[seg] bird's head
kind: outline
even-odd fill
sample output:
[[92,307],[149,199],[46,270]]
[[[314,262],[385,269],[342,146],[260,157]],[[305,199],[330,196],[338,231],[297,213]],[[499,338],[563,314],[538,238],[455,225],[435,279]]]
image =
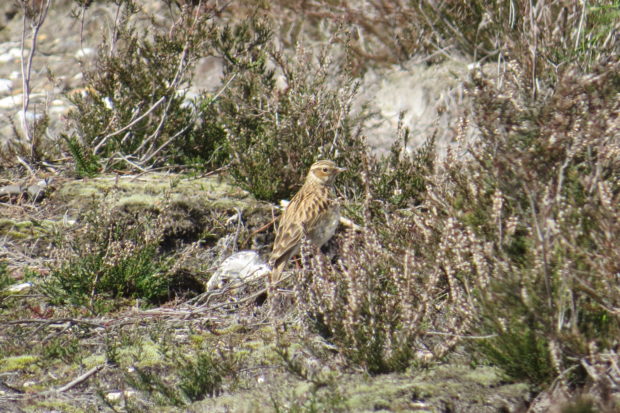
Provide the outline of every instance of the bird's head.
[[314,163],[311,167],[306,180],[307,183],[316,183],[324,185],[331,185],[337,175],[346,170],[346,168],[342,168],[337,166],[333,161],[327,160],[321,160]]

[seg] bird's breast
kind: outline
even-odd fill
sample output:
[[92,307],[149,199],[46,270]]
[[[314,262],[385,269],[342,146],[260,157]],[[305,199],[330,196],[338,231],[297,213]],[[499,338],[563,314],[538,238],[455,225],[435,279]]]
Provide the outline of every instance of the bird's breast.
[[340,216],[339,207],[336,205],[329,208],[321,217],[314,228],[309,235],[310,238],[314,244],[320,247],[326,243],[334,234],[339,224]]

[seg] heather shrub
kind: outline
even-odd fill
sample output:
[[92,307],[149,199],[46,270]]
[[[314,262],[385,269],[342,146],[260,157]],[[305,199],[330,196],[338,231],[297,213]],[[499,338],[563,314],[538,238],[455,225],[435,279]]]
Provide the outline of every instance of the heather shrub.
[[379,1],[321,0],[310,3],[303,1],[280,1],[278,6],[290,12],[280,14],[283,28],[294,27],[287,32],[295,34],[292,43],[303,37],[320,38],[326,32],[336,32],[342,29],[342,21],[349,35],[338,37],[346,46],[346,51],[351,58],[350,63],[356,72],[363,72],[371,64],[391,64],[408,62],[412,60],[435,62],[455,56],[463,56],[476,61],[496,60],[507,61],[523,56],[527,59],[528,70],[534,77],[552,75],[559,66],[571,62],[590,62],[607,53],[617,51],[617,43],[613,34],[618,27],[618,0],[606,0],[593,3],[567,2],[560,0],[548,0],[533,2],[526,0],[510,1],[452,0],[439,2],[427,0],[417,1],[383,0]]
[[[352,102],[358,86],[328,56],[329,47],[317,54],[299,48],[290,53],[277,50],[272,41],[263,47],[248,47],[235,59],[228,58],[229,53],[225,53],[225,77],[232,79],[227,90],[217,102],[217,118],[227,133],[227,148],[230,155],[230,172],[240,185],[259,198],[274,201],[290,195],[296,191],[312,163],[320,159],[330,159],[349,169],[342,179],[354,186],[359,183],[357,177],[361,168],[361,157],[366,149],[360,133],[364,112],[353,115]],[[253,37],[268,29],[258,25],[252,30],[242,32],[250,45],[258,43]],[[234,37],[224,30],[217,50],[230,50]]]
[[[151,405],[180,407],[187,406],[194,402],[218,395],[222,390],[224,383],[230,378],[234,379],[239,359],[232,356],[215,353],[210,350],[203,350],[184,355],[173,354],[165,356],[166,364],[165,368],[147,368],[133,367],[133,371],[125,376],[125,380],[128,386],[144,393],[148,398]],[[136,410],[142,410],[147,406],[136,406]]]
[[[69,116],[76,132],[63,136],[80,175],[91,175],[100,171],[125,168],[143,170],[163,166],[186,166],[209,169],[225,166],[236,181],[260,199],[275,200],[288,196],[297,189],[311,164],[318,159],[329,158],[350,169],[343,177],[355,188],[365,147],[361,134],[361,126],[366,114],[363,109],[353,113],[352,104],[358,85],[340,67],[342,62],[332,61],[329,46],[319,52],[309,52],[300,47],[292,51],[279,50],[268,20],[254,17],[240,23],[228,23],[207,13],[193,13],[190,8],[182,10],[177,21],[168,28],[153,24],[148,30],[134,22],[144,14],[128,1],[122,8],[122,17],[117,25],[117,38],[103,42],[94,69],[85,72],[87,86],[85,94],[75,94],[70,97],[75,107]],[[206,56],[221,57],[223,64],[222,88],[213,95],[204,91],[190,100],[186,93],[192,82],[192,70],[197,59]]]
[[192,82],[192,74],[196,61],[209,53],[209,41],[213,29],[209,13],[199,14],[186,10],[179,14],[176,22],[167,28],[151,19],[150,25],[139,24],[141,19],[149,19],[132,1],[119,2],[120,17],[115,26],[115,37],[104,39],[93,67],[84,71],[86,87],[84,93],[74,93],[68,97],[75,107],[68,116],[74,132],[62,136],[75,161],[77,174],[84,175],[115,169],[134,169],[143,170],[156,166],[186,165],[197,167],[218,167],[226,155],[221,149],[225,135],[216,123],[203,121],[196,110],[208,111],[211,99],[209,94],[192,98],[187,92]]
[[[403,371],[415,362],[425,362],[445,356],[459,341],[460,335],[468,330],[473,316],[473,306],[468,285],[461,278],[467,269],[460,251],[453,251],[451,247],[455,242],[462,241],[466,243],[471,239],[471,234],[451,220],[442,228],[437,228],[437,216],[412,220],[408,217],[400,217],[383,224],[384,235],[379,234],[375,228],[369,228],[359,233],[351,231],[340,242],[339,258],[333,264],[321,254],[311,255],[309,247],[302,251],[303,270],[300,281],[295,284],[296,297],[306,315],[307,327],[324,335],[352,365],[364,367],[371,374]],[[428,335],[428,331],[443,331],[447,337],[437,340]],[[437,236],[441,231],[446,238],[438,243]],[[412,245],[419,245],[417,252]]]
[[412,207],[422,202],[430,177],[434,171],[436,159],[434,135],[416,150],[409,154],[407,150],[411,132],[400,124],[394,141],[387,156],[379,157],[372,157],[366,161],[365,165],[367,169],[364,173],[369,181],[367,189],[371,198],[371,202],[374,203],[376,215],[380,213],[379,209],[388,209]]
[[80,228],[59,237],[55,251],[56,259],[49,276],[42,285],[42,290],[53,304],[69,304],[86,308],[94,314],[112,310],[122,304],[125,299],[139,299],[151,304],[161,302],[169,297],[172,278],[168,271],[170,264],[168,258],[160,254],[159,246],[163,237],[163,227],[154,216],[146,214],[139,216],[132,216],[105,206],[98,211],[92,210],[84,215]]
[[[619,236],[619,141],[620,83],[617,59],[592,55],[573,56],[562,69],[540,73],[522,53],[505,66],[498,79],[485,69],[474,72],[467,88],[472,104],[458,124],[460,146],[450,149],[442,163],[422,152],[403,159],[397,147],[383,163],[367,162],[367,172],[378,165],[385,168],[374,181],[368,178],[364,232],[338,240],[338,254],[332,262],[306,251],[302,280],[296,286],[308,326],[323,333],[351,363],[377,373],[402,369],[418,358],[420,349],[429,348],[434,356],[447,354],[433,347],[434,332],[448,338],[439,348],[448,348],[466,339],[487,361],[502,368],[509,378],[526,381],[539,390],[558,379],[561,386],[582,386],[586,384],[600,394],[617,383],[613,370],[607,376],[594,373],[597,368],[607,369],[603,361],[614,357],[620,323],[613,309],[618,307],[618,279],[620,258],[612,240]],[[480,132],[476,140],[468,142],[463,138],[470,123]],[[409,185],[407,203],[392,196]],[[410,174],[387,174],[410,163]],[[398,168],[388,168],[390,158],[399,160]],[[468,333],[475,333],[476,340],[467,340]]]
[[[470,89],[474,104],[473,118],[481,132],[481,137],[470,152],[474,160],[465,169],[451,170],[452,188],[441,197],[449,202],[453,213],[489,246],[484,250],[483,260],[489,269],[487,277],[475,279],[483,332],[496,335],[480,344],[479,349],[513,378],[544,386],[560,376],[565,384],[583,384],[589,373],[582,363],[591,357],[591,345],[606,351],[617,345],[620,323],[613,311],[620,298],[617,287],[620,257],[611,242],[620,234],[618,202],[620,191],[618,180],[620,146],[620,127],[618,123],[620,80],[617,62],[601,61],[587,74],[575,68],[560,73],[555,90],[546,97],[534,96],[527,85],[530,74],[517,64],[511,65],[505,75],[502,89],[481,75],[474,76]],[[589,375],[595,383],[599,378]]]

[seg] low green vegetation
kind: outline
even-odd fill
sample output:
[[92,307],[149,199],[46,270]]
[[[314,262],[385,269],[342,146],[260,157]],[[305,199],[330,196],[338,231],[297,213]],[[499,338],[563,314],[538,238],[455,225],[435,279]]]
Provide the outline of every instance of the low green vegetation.
[[123,214],[120,210],[101,205],[102,208],[92,210],[84,216],[82,228],[75,235],[59,237],[58,251],[62,256],[58,265],[52,268],[50,275],[42,286],[43,291],[53,304],[68,304],[87,309],[94,314],[109,311],[122,304],[124,299],[141,299],[150,304],[161,302],[169,297],[171,279],[168,269],[170,265],[158,249],[163,237],[162,226],[157,223],[156,216]]

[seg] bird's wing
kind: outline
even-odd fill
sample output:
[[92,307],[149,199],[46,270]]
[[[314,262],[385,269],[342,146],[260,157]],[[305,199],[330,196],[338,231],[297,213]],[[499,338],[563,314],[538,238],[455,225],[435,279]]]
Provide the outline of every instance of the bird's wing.
[[328,197],[328,193],[321,188],[317,188],[312,191],[307,191],[301,190],[295,195],[286,209],[280,221],[280,226],[277,232],[271,259],[275,266],[287,261],[296,251],[301,241],[303,234],[311,231],[319,220],[329,209],[331,202]]

